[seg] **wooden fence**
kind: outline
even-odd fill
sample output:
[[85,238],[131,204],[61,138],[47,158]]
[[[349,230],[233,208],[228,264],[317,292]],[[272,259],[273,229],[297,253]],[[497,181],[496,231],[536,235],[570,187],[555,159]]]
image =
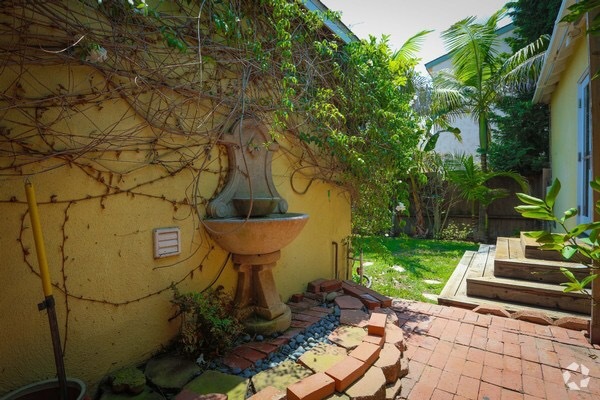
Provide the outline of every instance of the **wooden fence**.
[[[511,194],[507,197],[494,201],[488,208],[489,241],[494,244],[498,237],[511,237],[518,236],[521,231],[539,230],[543,228],[543,223],[539,221],[521,217],[513,208],[521,204],[515,194],[522,191],[518,184],[509,178],[499,177],[490,181],[490,187],[507,189]],[[471,203],[461,200],[449,210],[448,223],[472,225],[473,231],[477,226],[477,209]],[[530,186],[530,194],[537,197],[543,198],[545,193],[547,183],[544,175],[540,174],[526,177]],[[410,210],[410,217],[406,218],[406,225],[402,232],[413,236],[415,223],[414,210],[412,204]],[[428,224],[428,232],[432,232],[432,215],[426,215],[426,220]]]

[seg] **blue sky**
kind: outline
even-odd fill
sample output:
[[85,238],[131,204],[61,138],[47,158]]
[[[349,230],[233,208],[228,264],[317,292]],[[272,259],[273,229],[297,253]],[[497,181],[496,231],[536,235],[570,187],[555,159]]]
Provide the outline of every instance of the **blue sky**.
[[[410,37],[422,30],[436,30],[429,34],[422,48],[421,55],[421,66],[420,71],[425,72],[423,64],[445,54],[443,44],[439,36],[441,32],[457,21],[469,16],[475,16],[481,19],[485,19],[504,5],[508,0],[321,0],[329,9],[342,12],[342,20],[359,38],[367,38],[370,34],[379,38],[383,34],[390,34],[390,45],[393,49],[397,49]],[[510,23],[510,19],[506,19],[500,26]]]

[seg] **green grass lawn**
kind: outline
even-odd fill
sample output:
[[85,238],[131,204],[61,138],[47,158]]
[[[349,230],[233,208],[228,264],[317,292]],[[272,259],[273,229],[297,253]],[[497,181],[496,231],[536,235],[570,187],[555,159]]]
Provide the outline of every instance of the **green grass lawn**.
[[[474,243],[406,238],[369,237],[360,239],[354,246],[358,256],[361,246],[363,250],[363,262],[373,261],[373,265],[364,267],[364,273],[373,279],[372,289],[390,297],[435,302],[424,297],[422,293],[439,294],[462,257],[466,250],[478,250],[478,245]],[[427,283],[423,280],[438,280],[439,284]],[[358,262],[354,263],[354,272],[358,266]]]

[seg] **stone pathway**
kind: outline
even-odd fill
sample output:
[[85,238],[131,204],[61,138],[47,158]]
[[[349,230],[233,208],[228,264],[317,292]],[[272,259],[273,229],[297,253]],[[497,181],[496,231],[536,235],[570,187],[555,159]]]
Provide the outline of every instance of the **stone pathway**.
[[600,398],[600,347],[590,345],[582,332],[554,326],[546,326],[499,316],[485,315],[462,309],[408,301],[394,301],[392,309],[396,311],[400,325],[405,334],[407,349],[405,356],[408,360],[410,370],[408,376],[403,379],[401,397],[412,400],[431,399],[485,399],[490,400],[521,399],[525,400],[546,399],[571,399],[590,400]]
[[[480,313],[456,308],[403,300],[393,300],[348,281],[319,280],[309,283],[307,293],[292,296],[293,327],[279,338],[247,343],[235,349],[223,362],[235,374],[209,370],[202,373],[197,367],[178,365],[176,369],[185,370],[188,383],[178,382],[177,387],[183,388],[168,394],[140,386],[144,393],[131,397],[127,395],[103,396],[102,400],[122,399],[149,400],[171,399],[180,400],[208,400],[204,394],[216,392],[226,394],[211,400],[277,400],[286,398],[292,400],[348,399],[367,400],[474,399],[485,400],[600,399],[600,346],[590,346],[582,331],[550,325],[554,321],[536,316],[529,316],[535,323],[519,320],[502,310],[481,308]],[[294,341],[299,341],[312,329],[331,326],[334,315],[337,320],[333,324],[336,329],[324,333],[328,341],[308,344],[305,350],[291,350],[286,361],[274,363],[274,355]],[[315,306],[326,299],[333,300],[335,307],[325,308]],[[270,366],[259,373],[255,368],[262,364]],[[166,388],[175,383],[176,378],[169,378]]]

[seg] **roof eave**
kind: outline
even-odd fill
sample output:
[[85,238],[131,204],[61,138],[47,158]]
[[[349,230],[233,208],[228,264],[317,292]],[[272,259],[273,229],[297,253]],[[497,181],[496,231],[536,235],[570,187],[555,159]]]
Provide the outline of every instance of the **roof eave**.
[[575,0],[563,0],[562,4],[555,22],[554,28],[537,83],[533,98],[533,103],[548,103],[552,93],[555,89],[566,62],[573,50],[572,44],[577,36],[578,30],[581,31],[574,23],[560,22],[568,12],[568,7],[575,3]]
[[[332,20],[328,18],[323,18],[323,22],[328,29],[333,33],[339,37],[344,43],[348,44],[352,42],[356,42],[360,40],[342,21],[338,19]],[[317,0],[303,0],[303,3],[306,8],[311,11],[318,11],[323,13],[329,11],[329,8],[322,3],[321,1]]]

